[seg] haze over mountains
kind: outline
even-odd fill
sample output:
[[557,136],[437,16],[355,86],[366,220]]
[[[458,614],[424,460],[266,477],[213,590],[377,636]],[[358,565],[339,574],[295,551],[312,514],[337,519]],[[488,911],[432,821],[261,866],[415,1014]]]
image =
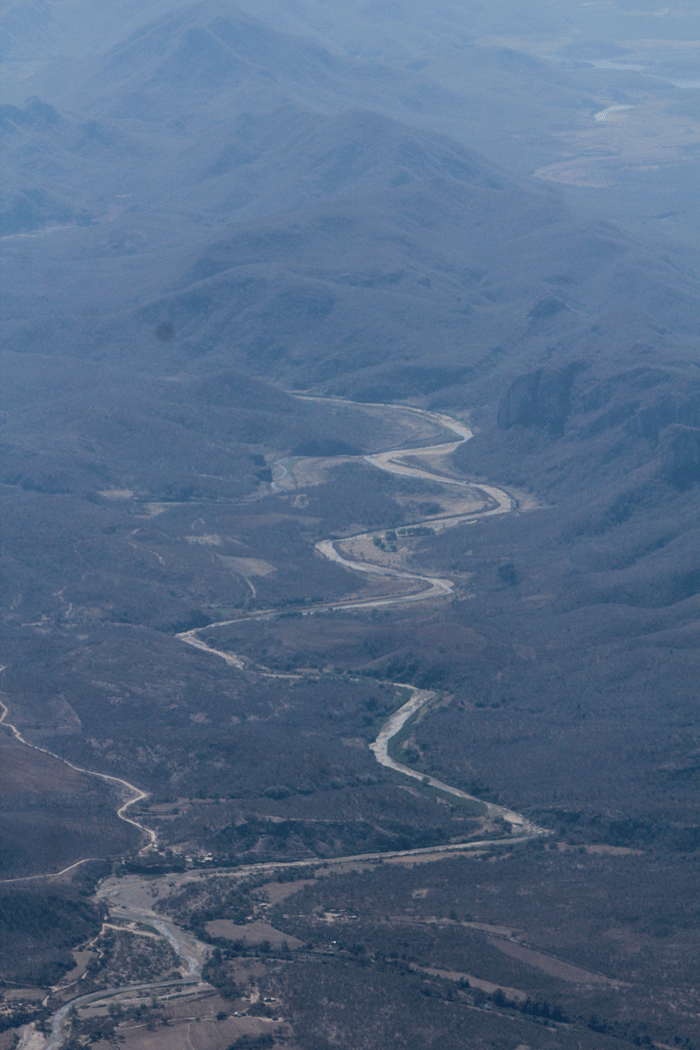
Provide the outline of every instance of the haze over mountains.
[[[184,1015],[201,1013],[206,1045],[321,1050],[383,1046],[615,1050],[632,1045],[698,1047],[698,682],[700,421],[698,205],[700,7],[641,11],[636,3],[378,3],[14,0],[0,4],[0,243],[2,255],[0,426],[3,604],[0,782],[0,875],[0,933],[0,989],[55,986],[49,1008],[3,1006],[0,1050],[24,1022],[40,1025],[76,992],[193,975],[156,932],[156,907],[209,958],[194,1001],[111,1017],[109,1032],[81,1009],[69,1039],[125,1037],[135,1050],[163,1018],[176,1050],[187,1045]],[[430,700],[392,739],[393,754],[413,778],[379,766],[369,745],[415,689]],[[483,840],[488,850],[413,868],[381,862],[381,855]],[[408,582],[440,577],[445,597],[400,602]],[[309,864],[279,884],[249,868],[257,862]],[[362,853],[375,858],[327,879],[319,864]],[[460,447],[442,416],[446,412],[474,432]],[[493,806],[530,821],[521,837]],[[78,944],[87,951],[85,977],[70,974]],[[365,458],[399,448],[394,466]],[[449,459],[419,449],[454,442]]]
[[[52,101],[4,110],[8,185],[3,225],[8,235],[60,225],[48,244],[10,240],[7,252],[16,259],[6,278],[8,346],[21,348],[48,314],[62,348],[65,330],[72,352],[104,353],[111,336],[99,323],[118,307],[117,333],[122,333],[123,311],[149,294],[156,302],[129,322],[129,338],[143,368],[164,366],[143,319],[161,316],[177,331],[177,368],[186,363],[178,342],[239,365],[256,356],[268,374],[308,386],[312,373],[296,374],[286,355],[327,357],[321,378],[382,364],[387,356],[411,360],[422,368],[426,330],[441,332],[427,351],[434,365],[478,374],[494,367],[488,356],[506,339],[516,339],[527,362],[566,339],[568,353],[589,355],[612,341],[630,346],[670,329],[677,347],[693,332],[693,297],[687,273],[616,231],[580,221],[546,185],[526,184],[455,142],[369,111],[368,103],[406,118],[417,110],[424,124],[445,125],[444,114],[458,108],[474,122],[475,100],[399,70],[335,56],[303,39],[283,36],[223,2],[178,8],[107,51],[71,67],[71,73],[39,71],[35,87]],[[523,76],[541,75],[542,63],[515,57],[516,81],[509,80],[510,105]],[[32,285],[43,278],[42,299],[34,298],[30,330],[16,318]],[[357,332],[347,319],[360,305],[366,324]],[[328,362],[327,346],[338,343],[343,365]],[[237,228],[224,236],[210,232],[232,223]]]

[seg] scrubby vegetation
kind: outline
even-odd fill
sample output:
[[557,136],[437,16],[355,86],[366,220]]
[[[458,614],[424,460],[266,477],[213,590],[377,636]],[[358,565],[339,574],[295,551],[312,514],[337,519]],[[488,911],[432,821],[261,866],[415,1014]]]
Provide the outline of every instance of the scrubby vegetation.
[[0,885],[0,980],[11,984],[50,985],[75,964],[70,949],[80,942],[95,936],[101,929],[102,913],[87,897],[69,889],[61,890],[23,885]]

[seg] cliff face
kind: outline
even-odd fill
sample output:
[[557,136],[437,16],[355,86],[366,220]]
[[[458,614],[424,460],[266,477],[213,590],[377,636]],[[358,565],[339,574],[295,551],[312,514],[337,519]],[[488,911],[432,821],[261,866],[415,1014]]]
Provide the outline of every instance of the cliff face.
[[574,379],[581,366],[574,364],[557,371],[539,370],[520,376],[511,384],[499,406],[497,420],[499,429],[505,431],[516,426],[548,432],[553,435],[561,435],[572,410],[576,421],[581,422],[581,414],[596,413],[595,418],[587,423],[585,430],[586,438],[593,438],[606,432],[613,433],[620,424],[636,443],[643,439],[651,456],[659,456],[660,476],[679,490],[685,489],[700,481],[700,392],[691,388],[685,393],[669,390],[657,395],[644,405],[645,392],[670,378],[663,372],[623,374],[596,386],[577,398],[572,397]]
[[673,392],[666,395],[636,414],[629,427],[630,431],[641,435],[655,442],[659,440],[662,431],[666,428],[677,424],[689,428],[700,428],[700,393],[695,392],[685,395]]
[[644,438],[657,448],[660,458],[660,471],[663,478],[678,489],[686,489],[700,480],[700,393],[691,389],[687,393],[669,392],[635,413],[627,422],[626,429],[631,434]]
[[520,376],[512,383],[499,407],[497,419],[499,428],[505,431],[516,425],[546,430],[555,435],[562,433],[571,407],[571,392],[577,366],[571,365],[556,372],[549,372],[542,369]]

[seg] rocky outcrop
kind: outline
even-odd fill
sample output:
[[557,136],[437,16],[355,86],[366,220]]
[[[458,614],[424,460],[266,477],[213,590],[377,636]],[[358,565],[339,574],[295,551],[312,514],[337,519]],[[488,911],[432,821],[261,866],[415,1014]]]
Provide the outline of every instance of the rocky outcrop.
[[675,424],[668,427],[661,436],[661,454],[662,472],[666,479],[677,488],[685,489],[700,480],[700,428]]
[[542,369],[519,377],[512,383],[499,407],[497,421],[500,429],[507,430],[516,425],[546,430],[555,435],[562,433],[571,408],[571,394],[574,377],[578,369],[576,365],[570,365],[563,369],[555,372],[549,372]]
[[663,430],[677,424],[687,428],[700,428],[700,393],[692,393],[685,396],[674,393],[665,396],[637,413],[628,426],[630,432],[640,435],[654,442],[658,441]]

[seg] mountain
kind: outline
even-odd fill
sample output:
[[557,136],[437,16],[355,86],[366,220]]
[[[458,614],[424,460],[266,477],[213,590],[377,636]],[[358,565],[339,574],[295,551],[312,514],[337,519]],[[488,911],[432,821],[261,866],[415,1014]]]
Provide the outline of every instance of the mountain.
[[[195,256],[166,293],[103,324],[94,338],[99,356],[110,355],[109,344],[129,331],[130,359],[140,367],[200,369],[232,365],[299,386],[326,383],[336,392],[386,398],[398,371],[407,376],[400,388],[404,394],[419,394],[429,369],[444,370],[443,387],[453,387],[458,375],[478,400],[494,398],[517,373],[544,363],[582,362],[592,375],[607,374],[611,367],[631,367],[649,354],[649,346],[678,362],[693,359],[697,288],[694,273],[656,254],[609,224],[580,222],[554,192],[523,184],[459,145],[365,113],[351,113],[338,120],[283,112],[248,126],[224,161],[225,174],[204,181],[221,195],[225,184],[243,213],[307,196],[312,201],[293,210],[231,226]],[[163,356],[151,334],[159,321],[168,321],[177,335]],[[94,354],[85,335],[81,353]]]
[[[332,381],[335,392],[386,397],[395,371],[403,369],[402,393],[418,393],[429,371],[444,386],[467,380],[478,399],[494,397],[517,374],[548,360],[584,361],[588,368],[608,370],[611,346],[625,368],[650,344],[681,359],[692,355],[697,291],[693,271],[655,253],[609,224],[580,221],[546,185],[520,180],[455,141],[367,111],[347,110],[335,117],[287,105],[222,121],[217,135],[176,136],[152,147],[142,129],[127,132],[119,121],[83,122],[32,106],[7,113],[7,139],[20,157],[42,137],[41,162],[48,172],[62,158],[66,218],[74,217],[96,171],[91,204],[103,211],[99,221],[57,232],[36,246],[38,264],[51,267],[57,294],[34,306],[31,328],[21,322],[21,302],[27,295],[22,268],[8,275],[6,294],[15,293],[17,306],[4,323],[8,347],[40,346],[52,330],[54,350],[123,362],[148,370],[249,368],[288,384],[305,386]],[[94,308],[78,319],[71,296],[53,261],[68,251],[77,259],[90,252],[91,272],[84,277]],[[41,225],[42,215],[9,201],[5,215],[10,230]],[[152,334],[165,322],[177,337],[165,344]],[[51,198],[39,198],[46,214]],[[32,250],[20,240],[16,251]]]
[[36,93],[60,101],[64,108],[76,107],[94,117],[105,116],[153,121],[174,117],[186,121],[194,114],[212,128],[225,112],[264,109],[275,100],[286,99],[319,108],[336,108],[354,97],[358,101],[375,99],[388,80],[405,92],[424,90],[421,79],[407,72],[402,75],[380,66],[335,55],[307,38],[280,33],[224,0],[201,0],[170,12],[131,33],[116,45],[72,64],[69,78],[60,56],[33,79]]
[[157,17],[180,6],[176,0],[116,0],[107,7],[95,4],[89,0],[4,0],[0,5],[0,60],[11,67],[50,62],[62,57],[75,59],[102,50],[122,40],[124,36]]
[[[0,112],[0,242],[3,257],[0,374],[1,591],[0,862],[0,885],[0,1046],[31,1041],[66,1016],[72,1042],[125,1040],[137,1050],[167,1026],[172,1045],[297,1047],[301,1050],[387,1046],[563,1050],[699,1044],[697,975],[698,763],[700,399],[697,352],[698,264],[694,186],[697,105],[655,75],[679,52],[691,72],[694,16],[677,8],[642,13],[628,4],[338,2],[180,3],[175,0],[18,0],[0,4],[6,97]],[[149,989],[140,1005],[101,1009],[91,995],[123,987]],[[411,705],[387,752],[407,773],[376,763],[374,743]],[[186,984],[200,960],[203,984]]]

